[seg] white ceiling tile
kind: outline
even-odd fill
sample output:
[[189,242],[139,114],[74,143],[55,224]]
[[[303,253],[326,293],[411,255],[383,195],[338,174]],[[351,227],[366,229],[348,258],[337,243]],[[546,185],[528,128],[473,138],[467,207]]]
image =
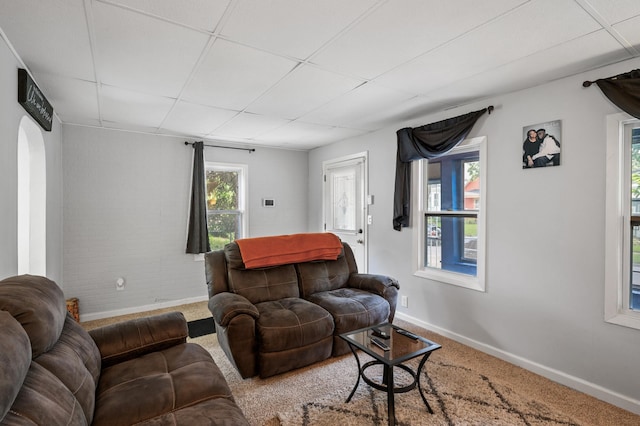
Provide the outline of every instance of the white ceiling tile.
[[290,120],[248,113],[241,113],[223,125],[212,132],[210,136],[223,138],[244,139],[250,139],[287,124]]
[[318,146],[356,136],[368,132],[364,130],[327,126],[310,123],[306,123],[299,121],[294,121],[272,131],[255,138],[256,141],[284,147],[294,147],[307,149],[311,149]]
[[335,40],[330,46],[313,58],[313,62],[337,71],[370,79],[379,75],[474,28],[480,24],[496,17],[526,2],[522,0],[497,0],[485,2],[479,8],[477,0],[458,0],[454,2],[414,0],[388,1],[348,32]]
[[335,74],[308,65],[298,67],[277,85],[248,107],[247,111],[265,115],[270,115],[288,119],[294,119],[301,116],[360,85],[362,81]]
[[374,82],[370,82],[355,89],[300,118],[302,121],[330,125],[342,125],[358,128],[352,124],[356,122],[360,124],[367,123],[365,129],[374,130],[379,128],[378,124],[366,119],[374,115],[379,116],[380,110],[386,111],[386,109],[380,107],[386,105],[391,106],[414,97],[414,95],[392,89],[388,89]]
[[255,140],[265,142],[279,144],[296,142],[301,141],[313,141],[315,143],[327,137],[327,134],[331,133],[333,127],[316,124],[294,121],[269,132],[267,132],[255,138]]
[[103,85],[100,90],[102,98],[101,106],[103,120],[114,123],[131,124],[137,124],[142,127],[153,128],[158,128],[171,108],[175,101],[169,98],[148,95],[115,87]]
[[[477,75],[464,81],[460,81],[430,93],[431,98],[440,102],[447,103],[451,106],[457,103],[468,102],[472,99],[483,98],[493,95],[519,90],[548,82],[562,77],[571,75],[591,69],[601,64],[615,63],[631,57],[607,31],[602,30],[578,39],[568,42],[547,50]],[[517,80],[514,76],[521,76]],[[537,71],[532,74],[531,70]]]
[[321,137],[316,140],[314,137],[309,137],[308,140],[297,141],[295,145],[311,149],[323,145],[344,140],[368,133],[368,130],[348,128],[344,127],[334,127],[324,132],[326,133],[320,135]]
[[223,35],[245,44],[276,53],[301,59],[305,59],[369,8],[377,2],[373,0],[330,0],[316,1],[278,0],[246,1],[239,2],[230,18],[222,30]]
[[[407,126],[402,122],[411,122],[410,126],[419,126],[427,123],[422,122],[423,117],[432,113],[442,110],[442,103],[426,96],[417,96],[406,101],[390,106],[384,114],[378,113],[378,117],[371,117],[374,123],[380,122],[382,128],[394,124],[399,128]],[[353,123],[363,128],[367,124],[360,125],[356,122]],[[419,122],[412,122],[418,118]]]
[[636,0],[589,0],[589,4],[611,25],[629,19],[630,17],[634,17],[640,15],[640,1]]
[[[476,30],[457,40],[418,58],[376,79],[379,83],[402,90],[426,94],[443,86],[527,56],[589,33],[599,28],[596,22],[581,8],[569,0],[542,0],[535,3],[531,3]],[[553,30],[547,32],[541,31],[523,31],[523,22],[531,22],[533,27],[540,21]],[[523,78],[515,74],[512,78]],[[505,34],[513,35],[507,38]],[[537,72],[532,68],[531,73]]]
[[[37,85],[47,88],[45,95],[54,108],[54,112],[58,115],[63,122],[82,124],[99,124],[99,113],[96,83],[81,80],[68,78],[50,74],[36,74]],[[87,117],[94,117],[88,120]]]
[[213,31],[223,15],[231,0],[219,0],[215,1],[207,0],[190,0],[187,2],[178,2],[174,0],[111,0],[108,2],[118,4],[153,15],[161,17],[171,21],[207,31]]
[[102,127],[117,130],[121,130],[134,132],[147,133],[157,133],[157,128],[149,126],[145,126],[138,123],[134,123],[114,122],[104,120],[102,123]]
[[274,55],[233,43],[218,39],[211,48],[183,93],[183,99],[193,102],[230,109],[241,110],[257,98],[294,68],[297,63]]
[[128,12],[121,8],[96,2],[93,7],[97,49],[97,63],[101,66],[99,76],[103,83],[124,88],[161,96],[177,97],[201,54],[209,38],[205,34],[159,20],[135,13]]
[[51,1],[23,0],[25,1],[2,1],[0,17],[0,26],[14,46],[29,69],[33,72],[43,72],[62,75],[71,78],[78,78],[90,81],[95,81],[95,77],[83,4],[83,0]]
[[163,124],[163,129],[201,136],[206,135],[218,127],[238,114],[238,112],[180,101],[171,112]]
[[640,51],[640,16],[627,20],[616,25],[613,28],[628,41],[631,45],[635,46],[636,49]]
[[438,1],[434,0],[324,0],[320,2],[301,0],[91,0],[1,0],[0,34],[28,66],[62,122],[119,129],[197,137],[306,150],[387,126],[420,125],[425,114],[447,115],[448,108],[536,85],[634,57],[637,63],[640,49],[640,1],[636,0],[494,0],[482,2],[475,0]]
[[[376,111],[371,114],[352,121],[347,124],[351,127],[362,129],[368,129],[372,131],[383,128],[398,122],[405,118],[409,112],[418,107],[423,108],[427,105],[434,110],[440,109],[440,105],[435,105],[427,98],[420,96],[419,96],[399,102],[396,104],[390,104],[387,108]],[[424,116],[429,112],[424,111],[419,115]]]

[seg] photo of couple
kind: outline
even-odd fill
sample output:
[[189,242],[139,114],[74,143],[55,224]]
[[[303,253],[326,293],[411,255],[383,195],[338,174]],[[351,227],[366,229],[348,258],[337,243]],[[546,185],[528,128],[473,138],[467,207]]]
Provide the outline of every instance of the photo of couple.
[[561,146],[560,142],[561,132],[561,120],[554,121],[527,126],[523,127],[523,134],[524,140],[522,148],[522,164],[524,169],[552,166],[556,166],[560,165],[560,158]]

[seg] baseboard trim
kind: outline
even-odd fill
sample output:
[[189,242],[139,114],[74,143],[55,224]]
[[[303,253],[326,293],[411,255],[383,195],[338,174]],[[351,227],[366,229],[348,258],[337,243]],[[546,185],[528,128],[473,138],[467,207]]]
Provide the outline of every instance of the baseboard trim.
[[181,305],[206,301],[210,299],[206,296],[199,296],[195,297],[169,301],[140,306],[100,312],[95,313],[81,314],[80,317],[80,321],[83,322],[124,315],[143,312],[151,311],[159,309],[169,308]]
[[483,352],[533,372],[554,381],[636,414],[640,415],[640,401],[590,382],[563,372],[543,365],[475,340],[439,327],[400,312],[396,312],[396,317],[426,329]]

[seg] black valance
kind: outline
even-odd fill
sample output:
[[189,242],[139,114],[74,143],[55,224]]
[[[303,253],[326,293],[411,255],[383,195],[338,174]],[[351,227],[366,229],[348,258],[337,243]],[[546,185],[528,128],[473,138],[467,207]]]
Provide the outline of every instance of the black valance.
[[586,80],[583,84],[584,87],[588,87],[595,82],[606,97],[610,100],[617,106],[624,111],[635,117],[640,119],[640,68],[629,72],[607,78],[599,79],[593,82]]
[[493,110],[492,106],[487,108],[415,128],[404,128],[397,131],[397,153],[393,221],[393,229],[400,231],[402,227],[409,227],[411,196],[411,161],[426,158],[434,158],[445,154],[465,139],[480,116]]

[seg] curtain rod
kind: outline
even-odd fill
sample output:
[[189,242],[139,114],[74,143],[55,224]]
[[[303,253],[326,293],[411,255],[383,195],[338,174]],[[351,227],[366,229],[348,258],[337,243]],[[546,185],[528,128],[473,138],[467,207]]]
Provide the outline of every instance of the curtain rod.
[[[217,145],[203,144],[203,146],[210,147],[226,149],[243,150],[245,150],[249,152],[249,153],[257,151],[253,148],[247,148],[233,147],[221,146]],[[186,141],[183,143],[186,145],[192,145],[195,143]]]
[[[637,71],[635,70],[632,71],[623,73],[614,76],[608,77],[601,80],[616,80],[621,77],[625,77],[625,78],[634,71]],[[586,88],[586,87],[590,87],[593,84],[597,83],[597,81],[602,79],[591,81],[587,80],[582,83],[582,86]]]

